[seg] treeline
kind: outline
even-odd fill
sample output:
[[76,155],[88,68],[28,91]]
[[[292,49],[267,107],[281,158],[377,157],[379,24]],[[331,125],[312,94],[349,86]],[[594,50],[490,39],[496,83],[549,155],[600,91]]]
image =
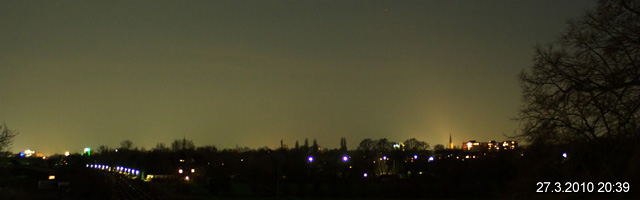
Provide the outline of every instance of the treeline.
[[[345,137],[340,139],[340,148],[332,149],[321,148],[315,139],[310,143],[306,138],[302,146],[296,141],[294,148],[289,148],[281,143],[281,147],[276,149],[265,147],[253,149],[247,147],[221,150],[212,145],[196,147],[193,140],[184,139],[175,139],[169,147],[163,143],[159,143],[152,149],[137,148],[131,140],[122,141],[119,148],[111,148],[105,145],[100,146],[91,156],[90,162],[127,166],[143,169],[154,174],[172,174],[183,165],[192,165],[198,167],[225,163],[229,165],[239,159],[251,164],[251,160],[262,160],[276,156],[275,160],[282,160],[282,165],[295,166],[301,164],[318,163],[327,164],[327,166],[317,169],[319,172],[330,171],[331,163],[348,163],[351,169],[361,168],[357,170],[350,170],[362,172],[357,176],[361,176],[365,173],[375,177],[382,175],[399,175],[404,177],[410,168],[403,164],[407,161],[417,162],[418,159],[424,161],[433,154],[428,143],[412,138],[400,143],[390,141],[385,138],[375,140],[371,139],[362,140],[356,150],[348,150]],[[277,169],[283,172],[294,171],[295,167],[291,169]],[[297,163],[292,164],[287,162]]]

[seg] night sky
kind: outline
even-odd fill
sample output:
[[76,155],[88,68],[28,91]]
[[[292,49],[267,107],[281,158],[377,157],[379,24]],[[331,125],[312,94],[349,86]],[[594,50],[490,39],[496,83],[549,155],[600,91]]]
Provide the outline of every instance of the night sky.
[[221,149],[237,146],[278,148],[281,139],[291,147],[298,139],[302,145],[305,138],[316,139],[322,147],[337,148],[341,137],[346,137],[349,149],[354,149],[363,138],[386,138],[394,142],[414,137],[432,144],[447,144],[450,131],[456,144],[473,139],[481,141],[502,140],[519,129],[516,121],[521,97],[517,74],[532,65],[534,45],[555,42],[566,27],[566,21],[595,6],[595,1],[507,1],[167,1],[106,1],[94,2],[76,1],[0,1],[0,121],[19,132],[11,149],[16,152],[29,148],[49,155],[66,151],[79,152],[86,146],[97,148],[100,144],[118,148],[121,140],[131,139],[135,146],[151,149],[159,142],[168,144],[175,139],[185,137],[194,141],[196,146],[214,145]]

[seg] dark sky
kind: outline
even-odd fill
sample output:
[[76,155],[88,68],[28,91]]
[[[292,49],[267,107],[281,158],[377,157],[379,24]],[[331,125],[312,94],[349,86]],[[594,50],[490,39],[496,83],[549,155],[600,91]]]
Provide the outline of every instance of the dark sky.
[[331,148],[339,146],[340,137],[346,137],[351,150],[363,139],[385,137],[392,141],[401,141],[413,137],[434,144],[447,144],[450,131],[456,144],[471,139],[483,141],[507,139],[502,134],[511,134],[518,129],[518,123],[510,119],[516,116],[521,101],[517,73],[532,65],[533,46],[552,43],[566,27],[565,21],[596,5],[593,1],[507,1],[157,1],[0,1],[0,120],[20,132],[11,148],[15,152],[29,148],[49,154],[80,151],[86,146],[95,148],[100,145],[118,147],[121,140],[130,139],[135,145],[149,149],[159,142],[169,143],[176,138],[192,139],[197,146],[214,145],[222,149],[238,146],[277,148],[281,139],[292,147],[295,141],[316,138],[321,146]]

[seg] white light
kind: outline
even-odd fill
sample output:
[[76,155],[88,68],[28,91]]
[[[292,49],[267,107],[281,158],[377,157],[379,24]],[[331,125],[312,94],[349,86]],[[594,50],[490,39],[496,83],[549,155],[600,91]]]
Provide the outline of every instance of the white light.
[[416,159],[419,157],[416,155],[414,155],[413,158]]
[[368,175],[367,173],[364,173],[363,176],[364,177],[366,178]]
[[139,170],[135,170],[135,174],[138,175],[139,175]]
[[181,174],[183,173],[183,169],[179,169],[178,171],[180,175]]
[[383,160],[387,160],[387,156],[383,156]]
[[567,153],[565,151],[562,155],[564,159],[565,158],[566,160],[567,156]]
[[311,156],[309,156],[308,159],[309,162],[313,162],[314,158]]
[[185,180],[188,181],[190,180],[189,176],[185,176]]
[[428,161],[430,162],[434,161],[434,157],[432,156],[430,157],[429,157]]
[[349,158],[347,157],[349,156],[343,156],[342,160],[345,162],[347,162]]
[[195,173],[195,169],[191,169],[191,173]]

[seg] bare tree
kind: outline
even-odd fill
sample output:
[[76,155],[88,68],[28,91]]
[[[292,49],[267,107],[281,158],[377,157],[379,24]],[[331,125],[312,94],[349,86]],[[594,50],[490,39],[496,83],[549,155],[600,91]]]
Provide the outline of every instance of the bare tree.
[[13,138],[19,133],[14,130],[9,129],[6,124],[2,123],[4,124],[0,125],[0,152],[8,151],[13,141]]
[[563,33],[559,42],[549,46],[537,46],[534,56],[534,64],[532,68],[521,72],[519,76],[523,93],[523,105],[520,112],[519,119],[523,125],[521,137],[544,149],[554,144],[580,152],[572,160],[576,167],[584,170],[589,177],[611,178],[624,176],[619,169],[630,165],[634,147],[638,146],[640,139],[640,13],[640,1],[599,1],[596,11],[588,12],[582,18],[568,22],[569,28]]
[[640,115],[638,111],[640,104],[640,49],[640,22],[638,1],[600,1],[595,12],[588,12],[583,18],[569,22],[569,27],[556,45],[560,46],[536,47],[533,68],[520,74],[520,79],[523,92],[523,105],[519,118],[524,124],[522,135],[531,141],[549,143],[597,142],[602,139],[627,138],[637,137],[640,132]]
[[420,141],[415,138],[410,138],[412,139],[409,139],[404,142],[405,148],[406,149],[410,151],[421,151],[426,150],[430,147],[428,143],[423,141]]
[[389,142],[388,139],[384,138],[382,138],[377,140],[376,139],[374,149],[378,152],[388,152],[392,150],[393,148],[393,143],[395,142]]
[[170,150],[165,144],[160,142],[161,143],[157,143],[155,147],[155,148],[152,149],[152,151],[167,152]]
[[195,148],[194,142],[190,140],[186,140],[184,137],[182,140],[178,139],[174,140],[171,145],[171,149],[174,151],[185,150],[194,150]]
[[119,148],[126,150],[131,150],[133,147],[133,143],[132,141],[127,139],[128,140],[124,140],[120,142],[120,146],[122,146]]
[[346,138],[344,137],[342,137],[340,141],[340,150],[343,151],[347,151],[347,145]]
[[97,152],[100,154],[108,153],[108,152],[112,151],[112,149],[105,145],[101,145],[100,147],[99,145]]
[[371,152],[375,147],[375,143],[372,139],[368,138],[363,140],[359,143],[359,145],[357,149],[362,152],[367,153]]

